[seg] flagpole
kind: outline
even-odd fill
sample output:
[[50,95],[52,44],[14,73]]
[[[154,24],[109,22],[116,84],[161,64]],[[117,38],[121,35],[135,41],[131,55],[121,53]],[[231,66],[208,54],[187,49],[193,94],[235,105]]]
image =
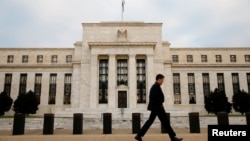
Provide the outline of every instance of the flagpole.
[[121,21],[123,21],[123,7],[122,5],[121,14]]
[[122,4],[121,5],[121,21],[123,21],[123,14],[124,10],[125,0],[121,0]]

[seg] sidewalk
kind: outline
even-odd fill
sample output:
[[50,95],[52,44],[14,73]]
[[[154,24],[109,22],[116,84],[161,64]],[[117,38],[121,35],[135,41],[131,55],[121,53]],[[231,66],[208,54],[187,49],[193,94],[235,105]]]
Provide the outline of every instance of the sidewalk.
[[[101,129],[84,129],[82,135],[98,135],[103,134],[103,130]],[[55,129],[53,135],[73,135],[73,131],[72,130],[62,129]],[[113,129],[112,132],[112,134],[132,134],[132,130],[130,129]],[[41,135],[43,134],[43,130],[25,130],[24,135],[20,135],[22,136],[29,135]],[[178,136],[178,134],[189,134],[191,134],[190,133],[189,129],[185,128],[186,129],[180,128],[175,128],[174,130]],[[165,133],[161,133],[161,129],[157,128],[150,128],[146,134],[163,134]],[[6,130],[0,130],[0,136],[8,136],[12,135],[12,131]],[[202,132],[197,134],[207,134],[207,129],[205,128],[203,128],[199,131]]]
[[[12,131],[6,131],[0,130],[0,141],[53,141],[136,141],[134,138],[135,134],[132,134],[132,133],[131,129],[121,129],[123,130],[118,129],[112,130],[112,134],[103,134],[103,130],[85,130],[84,129],[83,134],[80,134],[76,135],[72,134],[72,130],[59,129],[55,129],[53,135],[44,135],[42,134],[43,130],[26,130],[24,134],[25,135],[12,135]],[[201,133],[189,133],[189,129],[174,129],[177,134],[178,137],[182,137],[184,141],[207,141],[207,129],[201,129]],[[149,130],[145,136],[143,137],[143,141],[170,141],[168,134],[161,133],[161,129],[149,129]]]

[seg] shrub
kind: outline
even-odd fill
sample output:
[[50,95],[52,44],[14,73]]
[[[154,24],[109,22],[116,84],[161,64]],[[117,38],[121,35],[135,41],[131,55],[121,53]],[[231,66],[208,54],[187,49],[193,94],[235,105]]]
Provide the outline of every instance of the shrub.
[[247,94],[243,89],[242,91],[238,91],[238,93],[234,94],[232,99],[233,105],[233,107],[236,112],[240,112],[242,115],[247,112],[250,112],[250,104],[249,106],[250,100],[250,94]]
[[16,99],[14,103],[14,108],[12,109],[16,112],[14,113],[22,113],[27,115],[30,114],[35,114],[38,109],[39,102],[38,101],[34,93],[35,92],[30,91],[25,94],[20,94],[17,99]]
[[211,91],[211,92],[205,99],[205,109],[206,109],[208,113],[212,113],[217,114],[219,112],[227,112],[227,113],[231,112],[232,106],[233,105],[229,102],[228,101],[228,97],[227,99],[226,95],[224,91],[221,91],[216,88],[213,93],[213,91]]
[[2,92],[0,95],[0,116],[4,115],[5,112],[9,111],[12,105],[13,101],[13,100],[9,95],[8,96],[6,92]]

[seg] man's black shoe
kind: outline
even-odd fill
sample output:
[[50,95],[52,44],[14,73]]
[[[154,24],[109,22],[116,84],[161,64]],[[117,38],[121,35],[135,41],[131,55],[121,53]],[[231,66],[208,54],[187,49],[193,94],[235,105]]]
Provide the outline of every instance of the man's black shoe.
[[172,141],[182,141],[183,139],[184,138],[179,138],[175,137],[170,140]]
[[138,141],[142,141],[142,140],[141,136],[137,136],[139,135],[135,136],[135,139]]

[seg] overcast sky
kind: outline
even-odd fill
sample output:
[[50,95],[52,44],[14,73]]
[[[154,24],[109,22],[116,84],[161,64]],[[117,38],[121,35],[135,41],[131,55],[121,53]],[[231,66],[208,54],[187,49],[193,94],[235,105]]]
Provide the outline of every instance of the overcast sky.
[[[125,6],[123,18],[124,21],[140,21],[154,23],[163,23],[163,40],[169,41],[172,47],[250,47],[250,0],[125,0]],[[81,23],[88,22],[113,21],[121,21],[121,6],[122,0],[0,0],[0,48],[19,47],[74,47],[73,45],[76,41],[80,41],[82,36],[82,28]]]

